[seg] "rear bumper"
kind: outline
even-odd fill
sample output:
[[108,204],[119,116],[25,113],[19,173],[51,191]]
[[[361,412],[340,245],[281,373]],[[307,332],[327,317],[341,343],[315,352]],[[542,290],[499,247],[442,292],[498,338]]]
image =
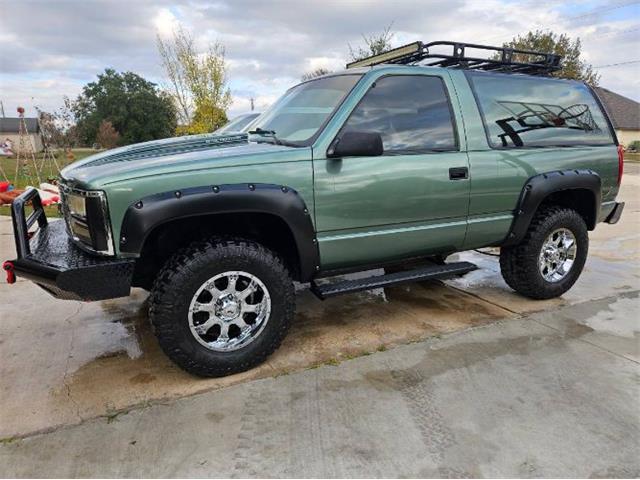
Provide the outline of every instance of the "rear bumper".
[[616,202],[614,207],[612,211],[609,214],[604,221],[606,223],[610,224],[614,224],[618,222],[622,214],[625,204],[624,202]]
[[[15,200],[12,206],[12,217],[18,258],[3,263],[9,280],[15,275],[32,281],[57,298],[87,301],[101,300],[129,295],[135,260],[131,260],[94,256],[83,251],[76,247],[67,232],[63,221],[48,222],[42,208],[39,196],[36,190],[30,189]],[[29,218],[25,217],[24,207],[28,202],[32,203],[34,211]],[[40,227],[31,239],[28,229],[37,222]]]

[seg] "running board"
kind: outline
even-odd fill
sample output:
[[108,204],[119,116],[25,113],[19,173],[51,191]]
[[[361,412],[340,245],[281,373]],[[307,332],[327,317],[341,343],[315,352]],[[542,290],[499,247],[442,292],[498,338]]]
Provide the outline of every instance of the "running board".
[[412,282],[436,279],[443,279],[463,275],[478,268],[477,266],[468,262],[457,262],[443,265],[432,265],[411,270],[392,273],[388,274],[353,280],[347,280],[334,283],[330,283],[318,284],[314,281],[311,282],[311,291],[319,298],[323,300],[330,297],[342,294],[392,286]]

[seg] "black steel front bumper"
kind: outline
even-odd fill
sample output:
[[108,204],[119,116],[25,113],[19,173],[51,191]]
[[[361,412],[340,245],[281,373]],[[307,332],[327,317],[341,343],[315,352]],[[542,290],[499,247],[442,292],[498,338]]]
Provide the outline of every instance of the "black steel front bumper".
[[[48,222],[37,189],[29,189],[12,203],[12,216],[17,254],[17,259],[4,262],[3,267],[7,273],[7,280],[11,283],[17,276],[29,279],[57,298],[88,301],[101,300],[129,295],[135,260],[102,257],[89,254],[78,248],[68,235],[64,221]],[[33,213],[26,217],[25,208],[30,203],[33,207]],[[39,228],[33,236],[28,231],[37,222]]]

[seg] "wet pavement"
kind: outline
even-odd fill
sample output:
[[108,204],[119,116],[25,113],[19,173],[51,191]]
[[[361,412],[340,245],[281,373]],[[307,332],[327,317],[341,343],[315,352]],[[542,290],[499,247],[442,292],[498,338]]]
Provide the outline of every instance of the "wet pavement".
[[6,477],[301,477],[322,478],[413,477],[599,478],[640,476],[640,374],[637,326],[626,325],[640,305],[638,291],[503,321],[399,347],[341,363],[260,380],[136,410],[0,445],[0,464]]
[[[590,256],[581,279],[563,298],[547,301],[530,301],[511,292],[500,276],[497,258],[473,252],[457,255],[479,265],[480,269],[462,278],[443,282],[429,282],[334,298],[321,302],[304,290],[298,292],[298,312],[291,332],[279,350],[263,365],[249,372],[220,379],[199,379],[182,372],[163,355],[156,343],[146,317],[145,291],[137,290],[128,298],[95,303],[82,303],[55,300],[29,282],[20,281],[15,286],[0,285],[0,437],[6,441],[79,423],[98,416],[112,418],[125,411],[238,384],[265,377],[277,377],[326,364],[330,366],[366,354],[497,322],[520,322],[534,312],[549,312],[554,315],[563,308],[577,308],[589,300],[621,298],[615,305],[596,312],[582,328],[607,331],[607,342],[614,343],[628,361],[637,360],[639,322],[635,297],[640,288],[640,167],[636,164],[628,164],[621,196],[628,204],[618,226],[601,225],[591,235]],[[13,255],[13,243],[9,219],[0,216],[0,259]]]

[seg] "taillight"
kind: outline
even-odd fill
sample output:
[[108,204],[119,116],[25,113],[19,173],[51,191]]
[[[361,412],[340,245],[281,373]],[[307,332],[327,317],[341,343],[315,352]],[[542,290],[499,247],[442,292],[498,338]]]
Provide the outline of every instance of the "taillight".
[[624,150],[622,145],[618,145],[617,149],[618,155],[618,179],[617,181],[619,187],[621,184],[623,174],[624,164]]

